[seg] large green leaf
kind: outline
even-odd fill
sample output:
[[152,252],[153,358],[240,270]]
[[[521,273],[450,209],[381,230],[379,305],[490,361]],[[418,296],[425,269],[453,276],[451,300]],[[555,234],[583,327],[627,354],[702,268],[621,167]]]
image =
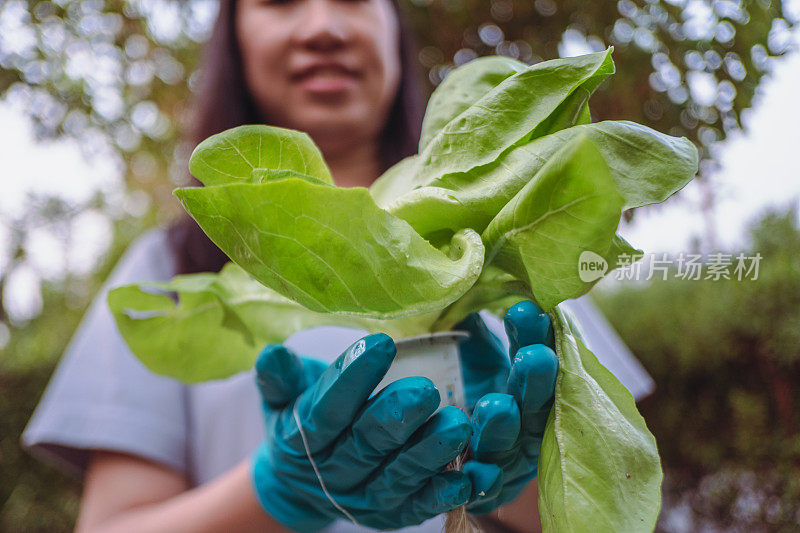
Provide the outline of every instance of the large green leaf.
[[[295,332],[322,325],[335,325],[386,333],[396,339],[428,332],[439,314],[435,312],[398,320],[377,320],[311,311],[255,281],[237,265],[227,264],[219,274],[207,273],[178,276],[168,283],[139,283],[115,288],[109,293],[108,302],[121,334],[135,355],[152,371],[190,383],[221,379],[251,368],[256,356],[266,343],[282,343]],[[176,293],[177,301],[166,294]]]
[[315,311],[385,318],[410,316],[446,307],[465,293],[479,276],[483,265],[484,248],[479,235],[470,229],[454,234],[447,255],[422,238],[404,221],[379,208],[364,188],[338,188],[294,178],[256,184],[234,184],[211,187],[178,189],[176,193],[186,210],[209,236],[230,258],[263,284]]
[[[585,56],[548,61],[529,67],[513,59],[497,57],[480,58],[454,70],[434,92],[427,107],[420,144],[420,154],[407,158],[387,171],[370,188],[379,205],[384,206],[416,188],[427,185],[450,174],[461,174],[492,163],[510,147],[564,128],[589,122],[588,99],[599,84],[615,70],[609,51]],[[477,180],[482,178],[480,172],[469,176]]]
[[556,131],[578,125],[591,123],[591,118],[588,103],[590,97],[606,76],[598,75],[588,79],[567,96],[550,114],[547,118],[540,122],[530,135],[532,139],[545,136]]
[[423,121],[419,147],[419,151],[423,152],[435,135],[460,114],[466,110],[487,93],[509,77],[529,68],[525,63],[505,56],[488,56],[473,60],[452,71],[434,91],[429,99]]
[[489,198],[475,198],[471,190],[462,192],[444,188],[427,186],[414,189],[384,206],[387,211],[409,223],[419,234],[427,237],[436,232],[443,230],[457,231],[462,228],[469,228],[479,232],[484,229],[502,206],[493,212],[490,207],[499,202],[494,202]]
[[[698,164],[697,148],[687,139],[668,136],[644,126],[624,121],[608,121],[564,129],[521,145],[505,153],[495,163],[458,174],[450,174],[434,180],[428,186],[415,189],[392,200],[384,199],[383,204],[387,210],[410,223],[422,236],[445,228],[454,229],[468,227],[481,232],[501,208],[517,194],[557,151],[580,135],[588,136],[602,154],[620,193],[624,199],[623,209],[627,209],[662,202],[686,185],[696,175]],[[395,189],[387,183],[381,185],[381,190],[396,194],[404,190],[397,180]],[[407,171],[400,178],[408,180],[411,172]]]
[[437,320],[430,327],[430,331],[445,331],[450,330],[470,313],[485,310],[503,316],[510,306],[523,299],[534,299],[527,285],[497,267],[487,266],[478,280],[461,298],[443,310]]
[[258,181],[260,174],[253,171],[260,169],[289,170],[333,184],[333,180],[321,153],[308,135],[299,131],[262,125],[247,125],[227,130],[206,139],[197,146],[191,156],[189,166],[191,173],[206,186]]
[[[132,351],[152,371],[192,383],[225,377],[252,367],[253,361],[264,343],[270,340],[269,335],[255,336],[248,332],[241,317],[248,317],[246,309],[256,302],[262,305],[268,303],[277,310],[287,306],[283,299],[252,281],[243,284],[230,270],[225,270],[223,275],[205,274],[178,277],[169,283],[150,283],[121,286],[110,291],[108,301],[119,331]],[[179,291],[180,299],[177,304],[166,292]],[[278,319],[274,328],[284,328],[288,325]],[[154,294],[153,289],[162,291]],[[289,307],[298,305],[290,303]]]
[[672,137],[642,125],[627,121],[605,121],[587,125],[581,125],[555,132],[548,136],[528,144],[524,148],[532,157],[548,160],[560,146],[581,135],[587,135],[602,153],[614,179],[618,190],[625,200],[623,208],[628,209],[663,202],[693,179],[698,169],[698,150],[686,137]]
[[383,174],[369,187],[370,193],[378,205],[382,208],[415,187],[414,183],[416,175],[417,163],[420,156],[414,155],[405,158],[391,167]]
[[662,473],[655,440],[637,410],[632,396],[586,347],[571,317],[558,306],[551,314],[553,322],[559,366],[556,382],[555,401],[545,430],[538,467],[539,505],[543,530],[547,532],[590,531],[615,533],[653,531],[659,513]]
[[311,176],[297,172],[298,171],[283,169],[267,169],[255,168],[251,173],[250,183],[263,183],[269,181],[275,181],[290,178],[296,178],[305,180],[314,183],[331,186],[335,186],[335,185]]
[[[492,163],[509,147],[529,140],[531,136],[571,94],[582,87],[590,92],[604,79],[614,72],[611,49],[602,52],[577,57],[541,62],[504,80],[439,130],[430,140],[420,156],[415,185],[425,185],[434,179],[450,173],[466,172],[476,167]],[[540,131],[536,135],[545,135],[551,131]]]
[[[608,249],[602,255],[607,262],[609,268],[609,272],[620,266],[624,266],[629,265],[642,258],[643,251],[635,247],[629,243],[617,233],[612,240]],[[624,263],[622,260],[623,256],[625,259]]]
[[589,290],[597,280],[582,281],[578,270],[580,255],[587,250],[603,256],[607,253],[615,236],[623,204],[601,154],[586,136],[575,138],[552,157],[535,176],[497,215],[482,234],[487,250],[486,261],[499,267],[528,284],[542,309],[548,310],[561,301],[579,296]]

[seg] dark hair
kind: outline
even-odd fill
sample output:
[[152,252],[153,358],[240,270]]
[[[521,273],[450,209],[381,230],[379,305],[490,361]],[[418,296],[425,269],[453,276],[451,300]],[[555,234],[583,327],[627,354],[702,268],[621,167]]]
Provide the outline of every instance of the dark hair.
[[[201,66],[201,82],[192,107],[193,117],[187,137],[193,146],[212,135],[236,126],[261,122],[254,102],[245,84],[240,53],[235,33],[235,16],[236,0],[220,0],[218,16],[210,38],[206,46]],[[427,96],[417,60],[416,44],[408,24],[396,1],[390,0],[399,21],[401,80],[396,99],[390,111],[387,123],[381,135],[379,156],[384,171],[400,160],[417,152],[422,119]],[[168,228],[169,242],[176,260],[177,272],[181,274],[208,271],[218,271],[228,260],[224,253],[214,245],[191,218],[186,216]]]

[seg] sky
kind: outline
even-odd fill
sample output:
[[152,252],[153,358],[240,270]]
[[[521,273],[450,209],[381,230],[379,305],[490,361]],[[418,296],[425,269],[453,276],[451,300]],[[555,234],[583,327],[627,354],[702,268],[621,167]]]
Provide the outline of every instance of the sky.
[[[800,119],[800,101],[797,97],[800,84],[800,54],[794,54],[775,61],[772,74],[762,83],[754,107],[748,115],[744,132],[737,133],[716,147],[721,168],[710,179],[707,186],[714,190],[715,206],[713,219],[704,219],[700,208],[704,194],[704,186],[695,180],[663,205],[638,209],[632,223],[622,223],[620,233],[634,245],[648,252],[689,253],[695,239],[714,244],[705,246],[704,252],[729,251],[748,245],[746,227],[765,210],[800,204],[800,134],[797,129]],[[79,204],[100,190],[121,205],[125,204],[121,161],[102,152],[91,159],[83,155],[75,140],[34,141],[31,124],[12,103],[0,99],[0,181],[3,191],[0,197],[0,269],[5,262],[9,230],[2,222],[21,212],[29,192],[56,193],[60,197]],[[80,274],[91,270],[109,244],[111,237],[111,222],[105,213],[89,210],[75,218],[70,229],[72,237],[68,244],[62,237],[64,229],[43,227],[31,232],[27,246],[30,256],[29,261],[14,272],[5,294],[7,310],[20,319],[34,317],[42,306],[38,290],[41,279],[56,279],[67,271]],[[800,31],[795,31],[795,42],[800,42]]]

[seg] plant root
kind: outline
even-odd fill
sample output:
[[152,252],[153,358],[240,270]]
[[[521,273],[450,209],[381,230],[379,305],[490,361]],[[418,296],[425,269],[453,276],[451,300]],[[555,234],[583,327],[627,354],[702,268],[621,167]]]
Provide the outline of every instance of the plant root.
[[[444,533],[479,533],[480,529],[477,524],[470,516],[467,512],[464,505],[447,513],[444,528]],[[466,460],[468,456],[468,450],[465,450],[447,466],[447,470],[460,470],[462,465]]]

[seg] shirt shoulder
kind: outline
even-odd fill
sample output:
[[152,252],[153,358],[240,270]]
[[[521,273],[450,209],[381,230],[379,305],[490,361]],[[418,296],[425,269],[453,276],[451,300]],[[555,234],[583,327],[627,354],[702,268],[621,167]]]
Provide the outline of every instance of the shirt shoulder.
[[159,227],[148,231],[136,239],[129,247],[118,262],[105,284],[104,292],[119,284],[130,283],[141,281],[168,281],[176,272],[174,257],[169,245],[167,232]]

